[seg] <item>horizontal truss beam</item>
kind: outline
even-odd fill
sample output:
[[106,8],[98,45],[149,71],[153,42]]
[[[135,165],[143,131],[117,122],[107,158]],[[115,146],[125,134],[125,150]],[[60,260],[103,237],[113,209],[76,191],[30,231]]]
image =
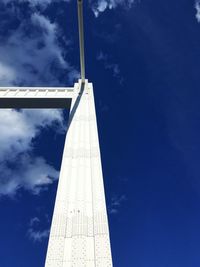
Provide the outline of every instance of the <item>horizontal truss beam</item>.
[[45,88],[37,87],[39,88],[33,87],[0,87],[0,109],[3,108],[65,108],[70,109],[71,105],[71,100],[73,97],[74,91],[74,87],[70,88]]

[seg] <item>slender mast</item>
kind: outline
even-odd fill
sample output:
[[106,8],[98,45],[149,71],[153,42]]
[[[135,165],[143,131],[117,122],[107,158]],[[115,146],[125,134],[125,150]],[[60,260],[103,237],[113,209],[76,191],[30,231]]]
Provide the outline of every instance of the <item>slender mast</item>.
[[79,34],[79,39],[80,53],[80,57],[81,73],[81,78],[83,84],[85,81],[85,65],[84,48],[84,38],[83,15],[83,0],[77,0],[78,8],[78,18]]

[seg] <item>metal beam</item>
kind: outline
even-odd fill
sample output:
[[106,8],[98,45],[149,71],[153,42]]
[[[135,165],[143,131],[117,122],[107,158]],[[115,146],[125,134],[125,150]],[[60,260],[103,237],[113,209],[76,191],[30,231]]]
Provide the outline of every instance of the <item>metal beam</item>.
[[79,41],[80,53],[80,57],[81,73],[81,78],[83,84],[85,81],[85,65],[84,48],[84,35],[83,18],[83,0],[77,0],[78,8],[78,18],[79,34]]
[[18,108],[16,109],[23,108],[42,108],[40,109],[47,108],[65,108],[70,109],[71,103],[71,99],[69,98],[0,98],[0,109],[3,108]]
[[74,91],[76,91],[79,87],[81,83],[81,79],[78,84],[77,82],[73,87],[45,87],[47,88],[41,87],[0,87],[0,109],[3,108],[65,108],[70,109],[71,105],[71,100],[74,96]]

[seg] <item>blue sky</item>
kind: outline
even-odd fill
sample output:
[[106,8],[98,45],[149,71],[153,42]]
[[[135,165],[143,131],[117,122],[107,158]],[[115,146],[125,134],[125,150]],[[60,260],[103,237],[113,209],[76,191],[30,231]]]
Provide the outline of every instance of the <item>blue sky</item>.
[[[96,105],[110,229],[114,267],[200,267],[200,137],[200,87],[200,2],[193,0],[172,1],[148,0],[84,0],[86,71],[87,77],[94,85]],[[68,113],[63,110],[0,110],[0,232],[0,267],[43,267],[44,263],[64,141]],[[79,57],[76,1],[52,0],[2,0],[0,4],[0,86],[72,86],[79,76]]]

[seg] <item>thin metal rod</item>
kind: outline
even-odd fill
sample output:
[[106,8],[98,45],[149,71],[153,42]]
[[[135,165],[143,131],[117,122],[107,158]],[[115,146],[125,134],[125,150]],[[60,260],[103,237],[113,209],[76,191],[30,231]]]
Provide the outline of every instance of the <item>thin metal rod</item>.
[[81,78],[83,84],[85,81],[85,64],[84,47],[84,38],[83,15],[83,0],[77,0],[78,4],[78,18],[79,34],[79,39],[80,53],[80,57],[81,73]]

